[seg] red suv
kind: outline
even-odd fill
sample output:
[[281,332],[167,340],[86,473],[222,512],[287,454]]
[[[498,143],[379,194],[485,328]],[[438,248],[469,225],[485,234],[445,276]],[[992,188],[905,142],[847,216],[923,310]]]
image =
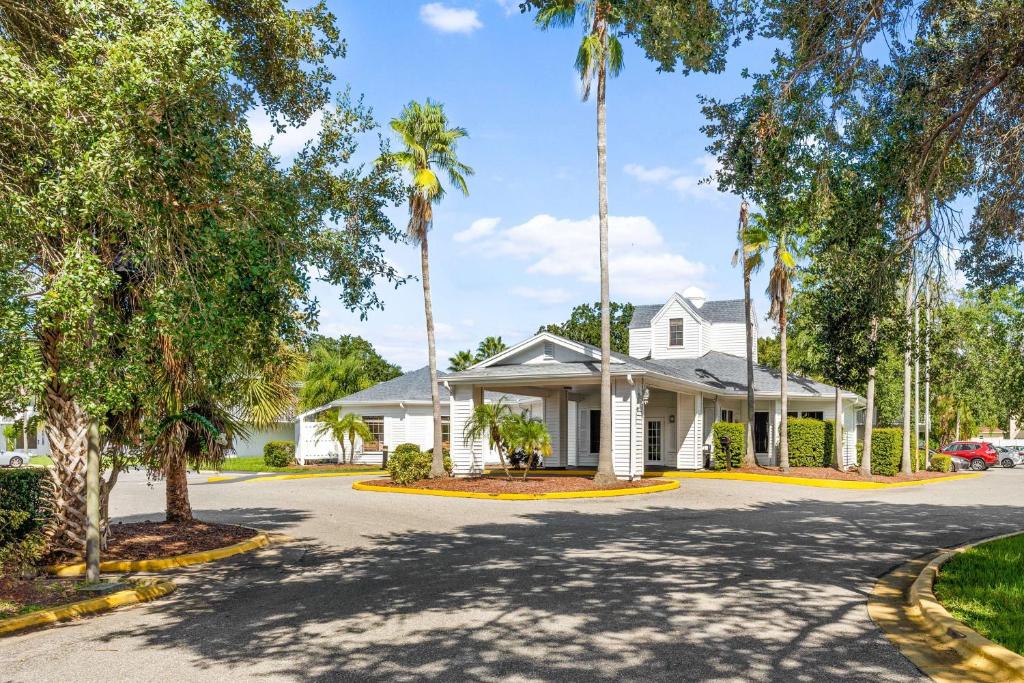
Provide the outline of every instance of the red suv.
[[962,458],[970,462],[971,469],[977,471],[986,470],[989,466],[996,465],[999,461],[999,454],[991,444],[984,442],[953,442],[941,450],[943,454]]

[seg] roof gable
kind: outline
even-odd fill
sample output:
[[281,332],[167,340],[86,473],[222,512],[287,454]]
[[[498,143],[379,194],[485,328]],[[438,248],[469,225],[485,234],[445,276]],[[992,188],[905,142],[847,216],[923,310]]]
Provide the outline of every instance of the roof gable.
[[[542,332],[512,347],[467,369],[470,371],[505,365],[529,365],[550,362],[582,362],[600,360],[601,352],[599,348],[583,343],[574,341],[546,332]],[[612,363],[622,363],[620,359],[612,358]]]

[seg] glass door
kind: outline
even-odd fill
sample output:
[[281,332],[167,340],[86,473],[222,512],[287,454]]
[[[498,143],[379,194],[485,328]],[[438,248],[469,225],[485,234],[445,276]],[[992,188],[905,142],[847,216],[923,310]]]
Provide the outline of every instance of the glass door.
[[663,460],[663,421],[660,419],[648,419],[646,423],[646,461],[650,464],[661,464]]

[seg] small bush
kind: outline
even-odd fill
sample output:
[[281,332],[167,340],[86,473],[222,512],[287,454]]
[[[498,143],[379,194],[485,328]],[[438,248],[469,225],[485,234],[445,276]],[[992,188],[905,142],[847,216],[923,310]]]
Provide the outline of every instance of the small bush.
[[[419,447],[414,444],[402,444],[395,448],[394,454],[389,456],[387,468],[392,480],[398,484],[409,484],[429,477],[432,461],[432,451],[420,451]],[[450,474],[452,470],[451,456],[444,450],[443,454],[445,470]]]
[[939,472],[953,472],[953,467],[952,458],[947,455],[938,454],[931,457],[930,471]]
[[[745,425],[741,423],[716,422],[713,426],[713,439],[714,469],[722,469],[726,468],[727,456],[733,468],[741,466],[744,452],[744,437]],[[724,436],[729,438],[730,444],[727,453],[722,447],[720,438]]]
[[48,494],[50,485],[49,470],[42,468],[25,468],[27,469],[0,470],[0,548],[23,541],[42,529],[46,522],[48,509]]
[[871,468],[873,474],[885,476],[894,476],[900,472],[902,453],[902,430],[898,428],[879,428],[872,431]]
[[264,445],[264,463],[269,467],[287,467],[294,461],[295,451],[295,446],[294,442],[286,441],[271,441]]
[[834,420],[823,421],[810,418],[787,418],[787,431],[789,447],[789,464],[793,467],[831,467],[834,448]]

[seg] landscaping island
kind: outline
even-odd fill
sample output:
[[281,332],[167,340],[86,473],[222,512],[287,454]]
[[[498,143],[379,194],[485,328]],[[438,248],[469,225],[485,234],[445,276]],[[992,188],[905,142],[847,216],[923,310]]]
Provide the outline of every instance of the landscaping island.
[[756,467],[734,467],[728,471],[722,467],[714,471],[721,474],[727,472],[759,475],[782,476],[794,478],[821,479],[844,481],[856,481],[888,483],[907,482],[948,478],[955,475],[954,473],[920,470],[908,475],[897,473],[893,475],[881,475],[875,474],[867,479],[863,477],[858,468],[841,472],[833,467],[790,467],[788,472],[783,472],[779,467],[754,466]]
[[425,479],[407,484],[400,484],[388,479],[371,480],[360,483],[375,487],[477,493],[491,495],[514,494],[545,494],[575,492],[592,492],[631,489],[647,489],[670,483],[667,479],[645,479],[633,481],[619,481],[608,484],[596,484],[592,478],[580,476],[530,476],[525,479],[521,476],[515,477],[510,481],[505,477],[488,476],[472,478],[447,478]]
[[951,615],[982,635],[1016,653],[1024,656],[1024,533],[977,545],[955,556],[942,566],[934,586],[934,594]]

